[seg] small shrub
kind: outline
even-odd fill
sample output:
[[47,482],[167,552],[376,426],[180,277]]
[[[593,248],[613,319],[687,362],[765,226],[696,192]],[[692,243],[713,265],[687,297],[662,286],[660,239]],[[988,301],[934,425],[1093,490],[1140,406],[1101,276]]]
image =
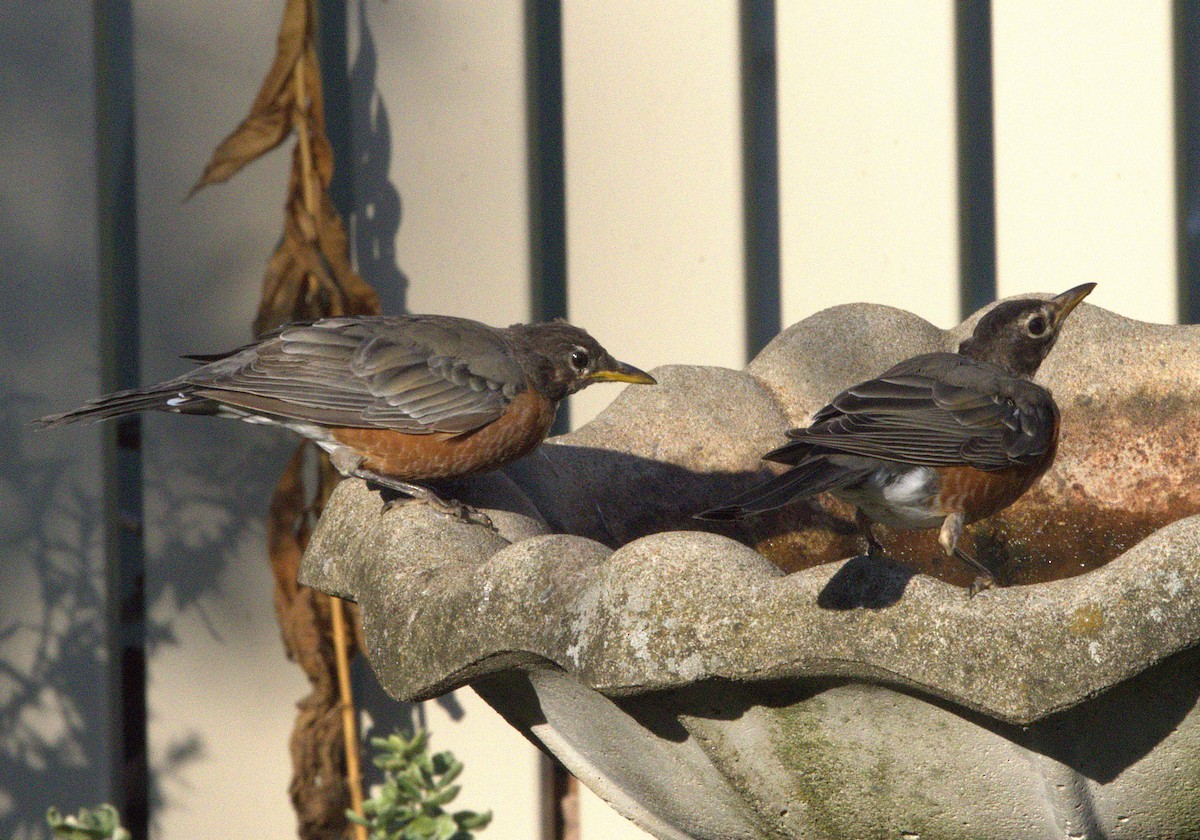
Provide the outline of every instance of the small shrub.
[[107,804],[103,804],[94,809],[82,808],[77,816],[62,816],[56,807],[50,807],[47,813],[47,822],[53,833],[55,840],[132,840],[130,833],[120,825],[119,814],[114,806]]
[[454,783],[464,766],[448,751],[429,756],[427,731],[417,731],[410,740],[397,732],[386,738],[373,738],[371,742],[378,752],[373,762],[384,771],[385,780],[376,796],[364,802],[364,819],[349,811],[346,816],[353,822],[367,826],[372,840],[472,840],[475,831],[484,829],[491,821],[491,812],[479,813],[464,810],[450,814],[442,808],[458,795],[461,786]]

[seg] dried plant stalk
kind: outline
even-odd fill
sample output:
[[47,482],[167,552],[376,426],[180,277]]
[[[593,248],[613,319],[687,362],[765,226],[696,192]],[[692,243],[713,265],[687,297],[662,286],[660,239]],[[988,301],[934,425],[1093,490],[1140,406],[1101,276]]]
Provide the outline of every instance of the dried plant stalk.
[[[216,149],[193,191],[229,179],[246,164],[278,146],[294,131],[297,135],[286,200],[283,237],[267,265],[254,331],[263,334],[286,322],[345,314],[378,314],[378,295],[350,266],[348,235],[328,192],[333,173],[333,152],[325,132],[319,71],[314,46],[316,15],[314,0],[287,0],[273,63],[246,118]],[[312,684],[312,692],[301,701],[290,744],[294,775],[289,789],[299,820],[299,836],[305,840],[335,840],[352,830],[360,840],[367,840],[366,827],[349,824],[344,815],[348,805],[361,814],[362,798],[357,729],[349,678],[349,660],[362,637],[357,608],[296,584],[298,564],[314,524],[338,477],[321,452],[319,478],[313,491],[304,486],[304,443],[295,453],[276,487],[268,520],[268,545],[275,586],[276,609],[286,653],[302,667]]]
[[[341,598],[331,597],[332,631],[335,648],[343,738],[345,747],[346,767],[346,782],[351,801],[351,809],[358,815],[363,816],[363,785],[358,734],[349,668],[349,653],[347,624],[345,609],[346,604]],[[367,827],[354,823],[351,828],[359,840],[367,840]]]

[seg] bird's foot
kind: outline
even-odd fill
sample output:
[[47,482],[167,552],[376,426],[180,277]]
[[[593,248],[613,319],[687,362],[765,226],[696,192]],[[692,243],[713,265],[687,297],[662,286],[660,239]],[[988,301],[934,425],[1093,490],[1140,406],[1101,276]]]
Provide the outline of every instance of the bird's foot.
[[856,524],[867,543],[867,556],[872,560],[880,560],[885,559],[884,549],[882,545],[875,536],[870,518],[861,510],[861,509],[857,509],[855,516]]
[[968,565],[976,571],[976,576],[968,589],[968,593],[971,598],[983,591],[1000,585],[994,573],[975,558],[956,546],[953,552],[955,557]]
[[939,542],[946,554],[951,555],[975,570],[977,575],[967,591],[972,598],[978,593],[998,585],[995,574],[985,565],[958,546],[965,522],[965,515],[961,512],[957,512],[945,518],[939,534]]
[[473,524],[477,524],[488,528],[494,531],[496,527],[490,518],[485,513],[456,500],[446,500],[432,493],[430,497],[422,496],[402,496],[385,501],[380,515],[385,514],[399,507],[412,504],[425,504],[439,513]]
[[968,597],[972,599],[981,592],[996,587],[998,584],[995,577],[989,573],[986,575],[977,575],[971,584],[968,588]]
[[415,503],[426,504],[438,512],[469,523],[480,525],[494,531],[497,530],[491,519],[484,513],[457,500],[445,499],[426,487],[364,470],[356,470],[355,476],[403,494],[384,503],[381,513],[383,515],[400,506]]

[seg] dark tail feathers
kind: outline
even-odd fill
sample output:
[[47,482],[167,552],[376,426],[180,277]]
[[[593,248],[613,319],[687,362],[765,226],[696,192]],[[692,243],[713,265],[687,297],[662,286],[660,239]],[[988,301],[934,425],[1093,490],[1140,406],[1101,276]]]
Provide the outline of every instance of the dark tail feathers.
[[870,469],[847,467],[832,463],[822,457],[817,457],[791,468],[782,474],[733,498],[725,505],[711,509],[695,515],[697,519],[716,521],[735,521],[754,514],[763,513],[780,507],[792,501],[813,496],[825,491],[853,483],[866,475]]
[[168,402],[187,390],[187,386],[177,383],[163,383],[145,388],[117,392],[94,399],[71,411],[46,416],[34,421],[35,425],[41,428],[52,428],[80,421],[97,421],[146,410],[187,410],[180,406],[169,406]]

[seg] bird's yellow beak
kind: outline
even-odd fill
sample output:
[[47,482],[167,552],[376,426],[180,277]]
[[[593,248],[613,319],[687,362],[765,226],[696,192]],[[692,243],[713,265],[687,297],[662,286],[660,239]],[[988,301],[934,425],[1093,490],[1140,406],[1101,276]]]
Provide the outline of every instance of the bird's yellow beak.
[[617,362],[617,368],[601,369],[596,371],[586,378],[591,382],[624,382],[634,384],[657,384],[655,379],[648,374],[637,368],[622,362]]
[[1085,283],[1064,292],[1052,298],[1051,302],[1055,304],[1054,325],[1056,329],[1080,302],[1096,287],[1097,283]]

